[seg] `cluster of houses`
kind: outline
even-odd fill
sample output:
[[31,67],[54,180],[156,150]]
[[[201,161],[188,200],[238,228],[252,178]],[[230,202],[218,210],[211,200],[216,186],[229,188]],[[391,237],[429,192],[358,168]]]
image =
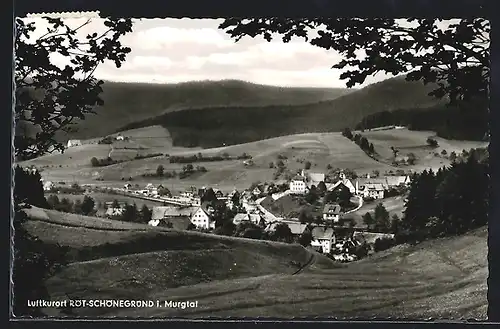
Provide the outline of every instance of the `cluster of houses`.
[[[352,194],[360,196],[364,198],[383,199],[388,190],[395,187],[407,185],[410,183],[410,176],[406,175],[398,176],[372,177],[368,174],[365,178],[357,178],[354,183],[342,172],[338,175],[340,179],[334,183],[324,183],[328,191],[332,191],[342,185],[349,189]],[[325,181],[325,175],[320,173],[307,173],[306,171],[302,170],[301,174],[296,176],[291,180],[289,189],[292,194],[306,194],[314,184],[317,188],[318,184]]]
[[[321,252],[331,254],[333,250],[337,252],[334,256],[342,260],[352,260],[353,256],[345,252],[339,254],[338,251],[346,250],[360,243],[359,239],[339,237],[332,225],[315,225],[300,223],[298,219],[289,219],[276,217],[272,220],[265,216],[264,209],[259,205],[264,197],[276,200],[275,196],[281,197],[286,194],[299,195],[307,193],[312,186],[318,186],[322,181],[330,192],[340,187],[347,188],[352,194],[365,198],[370,197],[376,199],[384,198],[385,193],[388,189],[409,184],[410,176],[389,176],[381,178],[372,178],[368,175],[363,178],[358,178],[354,182],[341,173],[337,182],[333,183],[325,183],[325,173],[312,173],[303,171],[286,184],[286,181],[277,188],[278,184],[258,184],[251,189],[240,192],[234,190],[226,194],[217,189],[213,189],[217,199],[226,201],[226,207],[233,208],[233,196],[238,193],[241,206],[232,221],[236,225],[250,223],[263,227],[265,231],[274,231],[277,225],[284,223],[288,225],[293,236],[298,239],[307,229],[311,230],[312,239],[311,246]],[[176,223],[181,225],[173,225],[184,230],[190,225],[203,230],[211,230],[215,229],[214,211],[211,207],[201,203],[201,197],[206,189],[205,187],[198,189],[192,188],[178,196],[174,196],[160,184],[156,185],[149,184],[143,189],[132,190],[132,185],[128,183],[123,187],[127,192],[150,197],[159,198],[173,205],[154,207],[149,225],[154,226],[167,226]],[[342,218],[344,214],[340,205],[336,204],[325,204],[322,216],[324,222],[341,228],[344,224]],[[116,209],[108,209],[107,216],[113,216],[121,212]]]

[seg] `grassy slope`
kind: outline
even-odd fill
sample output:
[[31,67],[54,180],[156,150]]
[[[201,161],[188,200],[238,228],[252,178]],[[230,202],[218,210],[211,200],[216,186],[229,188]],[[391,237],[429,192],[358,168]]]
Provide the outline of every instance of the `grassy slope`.
[[[151,227],[144,225],[62,213],[38,208],[26,210],[31,220],[25,224],[29,232],[50,243],[58,243],[69,248],[70,265],[49,280],[47,284],[53,298],[64,298],[66,293],[74,298],[118,298],[141,299],[160,290],[168,290],[175,287],[220,280],[279,274],[292,274],[309,261],[312,253],[298,245],[294,245],[237,238],[216,236],[193,232],[179,231]],[[336,266],[329,260],[320,256],[322,268]]]
[[[217,237],[200,234],[176,232],[117,222],[105,224],[99,220],[34,209],[27,228],[45,240],[59,242],[76,250],[92,247],[94,251],[80,254],[80,258],[101,258],[96,260],[75,262],[47,282],[52,298],[63,298],[65,293],[74,298],[97,298],[162,300],[198,300],[200,306],[195,309],[144,308],[136,309],[75,309],[76,314],[94,316],[196,317],[255,316],[267,317],[336,316],[342,318],[358,317],[453,318],[484,318],[486,309],[487,246],[486,241],[487,229],[483,228],[459,237],[429,241],[416,246],[399,246],[358,262],[338,267],[322,257],[299,275],[290,275],[294,270],[290,260],[304,262],[308,253],[299,246],[266,243],[241,239]],[[105,242],[107,250],[127,252],[124,256],[103,253]],[[84,224],[90,228],[69,228],[59,224],[80,225]],[[155,240],[162,249],[145,248]],[[110,228],[110,224],[115,229],[126,229],[123,231],[103,231],[102,227]],[[51,314],[57,314],[57,309],[50,309]],[[153,238],[165,234],[163,240]]]
[[224,81],[205,81],[174,84],[151,84],[104,82],[102,98],[106,104],[102,107],[97,109],[97,115],[89,115],[85,121],[77,123],[78,132],[59,137],[63,139],[74,138],[85,139],[110,134],[126,124],[173,111],[195,108],[208,108],[216,106],[264,106],[276,104],[290,105],[310,103],[333,99],[347,92],[346,89],[312,88],[289,88],[259,85],[235,80],[226,80]]
[[408,82],[399,77],[383,81],[329,101],[301,105],[289,106],[282,105],[265,107],[226,107],[206,109],[195,116],[193,110],[169,113],[131,124],[122,129],[127,129],[155,125],[162,125],[169,130],[175,143],[179,145],[200,145],[204,147],[212,147],[227,144],[236,144],[273,137],[297,133],[329,131],[339,131],[346,127],[353,127],[365,116],[374,113],[402,108],[426,108],[437,103],[438,100],[427,95],[433,86],[425,86],[419,82]]
[[[306,160],[312,162],[312,171],[325,172],[329,163],[333,167],[354,169],[358,174],[369,173],[376,169],[382,173],[399,169],[418,171],[429,168],[435,169],[449,164],[449,160],[441,156],[437,157],[433,154],[446,148],[447,152],[486,146],[487,142],[455,141],[436,138],[439,144],[437,149],[430,150],[426,145],[426,137],[433,136],[433,132],[421,132],[402,129],[400,130],[375,131],[362,133],[375,146],[375,150],[380,154],[381,163],[369,157],[355,144],[338,133],[315,133],[284,136],[248,143],[204,150],[181,149],[170,147],[143,150],[144,153],[155,151],[177,155],[191,155],[200,152],[206,155],[219,155],[225,152],[233,156],[240,155],[245,152],[252,156],[255,163],[254,167],[246,167],[241,160],[195,163],[206,167],[209,172],[184,179],[166,179],[143,178],[141,174],[155,171],[158,165],[163,165],[166,171],[181,171],[183,164],[171,164],[166,157],[162,156],[125,162],[105,167],[94,168],[90,167],[90,158],[99,154],[93,151],[77,152],[78,147],[69,149],[65,155],[48,155],[25,163],[44,167],[42,174],[45,179],[58,182],[64,180],[71,182],[75,180],[81,183],[103,184],[119,186],[123,185],[122,177],[134,177],[133,183],[144,184],[148,182],[156,182],[164,184],[170,189],[183,189],[192,185],[199,186],[205,185],[214,186],[227,190],[246,188],[254,181],[272,181],[275,169],[269,168],[270,161],[276,163],[279,154],[289,157],[285,162],[287,169],[293,172],[302,169]],[[415,166],[393,167],[391,146],[400,148],[400,158],[411,152],[418,156]],[[103,178],[105,182],[96,181],[97,176]],[[155,131],[159,127],[150,127]],[[105,150],[99,152],[105,154]]]

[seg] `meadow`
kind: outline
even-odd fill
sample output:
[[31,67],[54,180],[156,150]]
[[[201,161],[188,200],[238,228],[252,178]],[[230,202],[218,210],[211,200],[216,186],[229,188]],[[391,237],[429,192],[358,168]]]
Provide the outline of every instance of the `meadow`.
[[[432,317],[443,319],[485,318],[487,305],[486,294],[487,261],[486,228],[482,228],[457,237],[428,241],[415,246],[401,245],[350,264],[338,264],[301,246],[170,230],[66,214],[35,208],[29,211],[31,220],[26,224],[29,231],[47,242],[57,242],[70,248],[73,262],[46,282],[52,298],[112,299],[177,300],[198,300],[198,308],[185,309],[165,308],[110,309],[82,308],[72,310],[78,316],[165,317],[202,318],[211,317],[282,317],[287,318],[307,316],[349,318],[357,317],[370,318],[405,318],[422,319]],[[46,309],[47,314],[58,315],[59,309]],[[299,274],[293,274],[305,264],[309,264]]]

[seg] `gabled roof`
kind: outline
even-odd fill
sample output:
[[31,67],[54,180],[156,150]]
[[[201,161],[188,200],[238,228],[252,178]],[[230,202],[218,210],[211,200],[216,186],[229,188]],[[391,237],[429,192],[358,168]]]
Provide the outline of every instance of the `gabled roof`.
[[323,211],[324,214],[335,215],[339,215],[341,212],[341,208],[339,204],[326,204]]
[[[294,223],[296,222],[285,222],[285,223],[290,229],[293,235],[300,235],[304,233],[304,232],[307,228],[308,224],[301,224],[300,222]],[[265,229],[269,231],[274,231],[277,225],[282,224],[279,222],[273,222]]]
[[388,185],[391,186],[395,186],[409,182],[409,176],[386,176],[386,180]]
[[365,187],[369,190],[383,191],[384,189],[384,188],[383,184],[366,184]]
[[153,207],[152,215],[152,219],[162,219],[168,217],[190,217],[197,209],[197,207],[182,207],[184,208],[178,207],[164,206],[160,206],[158,207]]
[[311,181],[317,182],[321,182],[325,180],[325,174],[321,173],[308,173],[308,175]]
[[335,233],[333,229],[334,228],[319,227],[315,227],[311,232],[313,239],[323,240],[325,239],[330,240],[334,237]]

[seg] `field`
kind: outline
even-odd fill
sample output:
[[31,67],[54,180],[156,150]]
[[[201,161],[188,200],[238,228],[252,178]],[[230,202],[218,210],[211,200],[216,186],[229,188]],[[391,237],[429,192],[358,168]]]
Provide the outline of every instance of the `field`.
[[[270,167],[271,162],[276,163],[279,155],[287,157],[284,162],[289,174],[294,173],[303,168],[306,161],[311,161],[311,171],[326,172],[328,164],[335,168],[350,168],[360,175],[377,170],[381,173],[401,169],[407,171],[419,171],[430,168],[435,170],[451,163],[446,156],[433,154],[444,149],[449,153],[477,147],[487,147],[487,142],[457,141],[436,138],[440,146],[430,150],[426,143],[427,137],[434,136],[432,132],[411,131],[406,129],[394,129],[383,131],[367,131],[360,133],[374,144],[375,149],[379,155],[378,161],[366,155],[356,144],[337,133],[311,133],[285,136],[248,143],[208,149],[173,148],[167,141],[164,147],[156,146],[152,149],[141,150],[142,154],[160,153],[185,156],[201,153],[205,156],[221,155],[225,152],[234,157],[247,153],[253,157],[254,166],[246,166],[242,160],[233,160],[193,163],[194,166],[204,166],[208,171],[204,173],[198,173],[184,179],[143,178],[142,174],[155,172],[158,165],[163,165],[166,171],[180,172],[185,164],[172,163],[164,156],[142,159],[134,159],[105,167],[91,167],[90,160],[93,156],[100,157],[105,156],[110,149],[110,145],[85,145],[68,149],[64,154],[47,155],[21,164],[38,166],[42,168],[42,176],[47,180],[57,182],[62,181],[111,186],[123,186],[122,178],[133,178],[133,184],[145,185],[150,182],[161,183],[173,190],[181,190],[191,186],[212,186],[223,190],[242,189],[257,181],[272,181],[276,169]],[[415,165],[393,166],[391,145],[400,150],[398,157],[402,158],[411,152],[415,154],[417,159]],[[141,132],[131,132],[131,136],[138,134],[163,136],[165,142],[169,138],[156,126],[149,129],[143,128]],[[130,152],[135,155],[134,150],[124,150],[120,149],[113,152]],[[142,143],[148,144],[146,137]]]
[[[373,143],[375,151],[380,155],[380,160],[391,164],[394,158],[391,146],[399,150],[397,160],[404,158],[410,153],[415,154],[416,158],[415,165],[402,167],[401,169],[420,171],[430,168],[434,170],[447,165],[451,163],[447,156],[440,155],[444,149],[448,155],[452,152],[459,154],[464,150],[468,150],[472,148],[484,147],[488,147],[488,142],[450,140],[438,137],[434,132],[428,131],[413,131],[406,129],[394,129],[390,130],[370,131],[361,132],[357,131],[354,133],[359,133],[367,138],[369,142]],[[436,148],[429,147],[426,141],[428,137],[432,137],[439,143]]]
[[[65,298],[95,299],[192,300],[197,300],[199,307],[190,309],[161,308],[111,309],[84,308],[72,309],[75,315],[99,316],[182,317],[192,318],[215,317],[301,317],[306,316],[350,318],[355,317],[400,317],[420,319],[431,317],[456,319],[463,318],[484,319],[487,305],[486,292],[487,260],[486,227],[459,237],[429,241],[416,246],[399,246],[348,265],[335,264],[330,260],[296,245],[289,245],[176,231],[60,213],[35,208],[29,210],[30,220],[26,225],[30,232],[49,242],[58,242],[69,247],[74,262],[46,282],[52,299]],[[58,315],[59,309],[47,309],[47,314]],[[300,266],[305,266],[301,272],[294,274]]]
[[366,201],[360,209],[349,214],[349,218],[353,218],[356,223],[356,227],[365,227],[362,217],[365,213],[369,212],[373,215],[376,206],[381,202],[389,213],[390,217],[396,215],[400,218],[402,218],[403,212],[405,207],[404,204],[404,197],[400,196],[394,196],[396,197],[391,197],[380,200],[375,200],[367,204]]

